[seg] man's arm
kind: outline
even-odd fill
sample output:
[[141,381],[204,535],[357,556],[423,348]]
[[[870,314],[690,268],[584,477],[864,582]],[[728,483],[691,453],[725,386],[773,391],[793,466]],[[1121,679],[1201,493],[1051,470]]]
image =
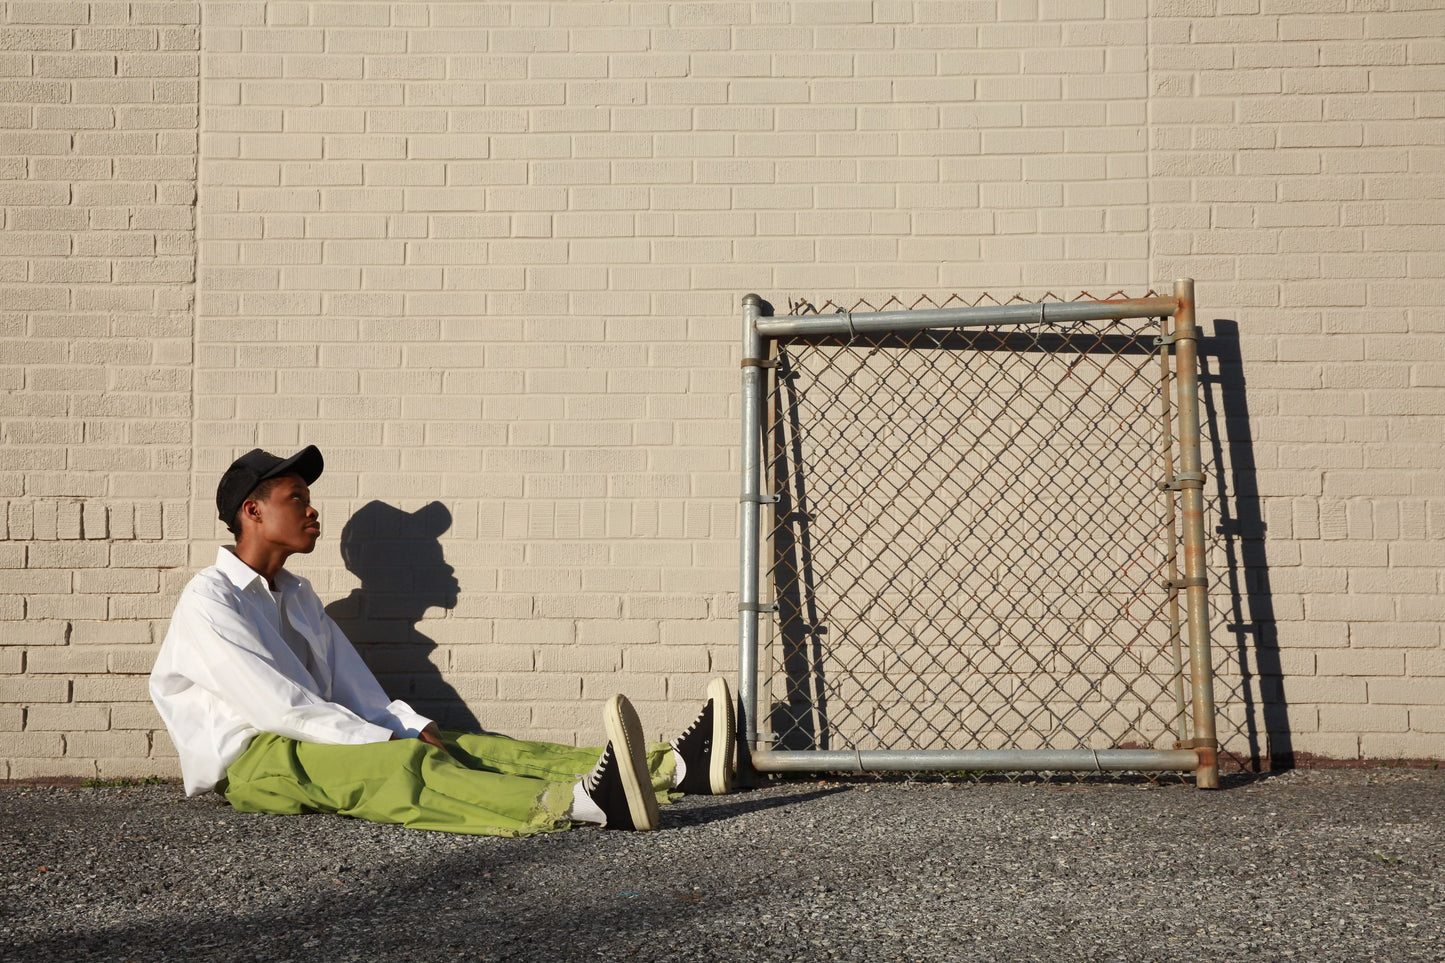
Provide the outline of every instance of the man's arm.
[[178,669],[155,682],[163,694],[169,686],[179,690],[192,683],[208,691],[255,729],[308,742],[336,744],[361,744],[388,740],[392,730],[371,722],[345,706],[325,699],[277,669],[274,656],[261,641],[259,632],[228,598],[213,596],[183,599],[173,618],[171,632],[180,644]]
[[[350,708],[364,719],[390,729],[400,737],[416,737],[441,749],[440,731],[434,721],[418,713],[403,701],[390,699],[375,676],[336,622],[321,609],[322,628],[328,633],[328,645],[332,676],[331,695],[334,700]],[[430,730],[430,737],[425,735]]]

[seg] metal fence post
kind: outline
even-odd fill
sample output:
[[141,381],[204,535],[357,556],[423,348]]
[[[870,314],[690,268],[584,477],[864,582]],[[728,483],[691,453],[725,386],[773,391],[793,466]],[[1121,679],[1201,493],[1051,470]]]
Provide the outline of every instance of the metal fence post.
[[1209,631],[1205,554],[1203,488],[1199,409],[1197,333],[1193,279],[1180,279],[1175,281],[1175,294],[1179,304],[1174,320],[1173,340],[1175,349],[1180,448],[1178,483],[1180,487],[1184,538],[1184,579],[1187,601],[1190,654],[1190,676],[1193,701],[1192,738],[1181,746],[1195,750],[1199,758],[1195,784],[1202,789],[1219,788],[1211,643]]
[[762,413],[764,386],[762,342],[755,323],[762,312],[762,298],[750,293],[743,300],[743,319],[741,411],[740,578],[738,610],[739,626],[739,690],[740,710],[737,721],[739,745],[738,764],[740,785],[750,785],[755,781],[750,758],[758,740],[759,580]]

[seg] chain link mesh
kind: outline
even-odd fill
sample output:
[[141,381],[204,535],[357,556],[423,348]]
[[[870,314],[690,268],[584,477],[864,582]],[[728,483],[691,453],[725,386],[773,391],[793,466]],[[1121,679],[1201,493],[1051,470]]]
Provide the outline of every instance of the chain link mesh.
[[[1154,339],[1164,333],[1160,318],[1119,321],[1044,323],[833,338],[787,338],[772,342],[777,364],[768,394],[765,477],[778,497],[763,554],[776,613],[766,645],[761,684],[776,749],[1167,748],[1184,730],[1177,610],[1166,587],[1176,550],[1172,497],[1158,483],[1172,474],[1173,440],[1167,417],[1171,380]],[[943,302],[791,306],[791,314],[871,311],[999,302],[987,294],[970,302],[956,295]]]

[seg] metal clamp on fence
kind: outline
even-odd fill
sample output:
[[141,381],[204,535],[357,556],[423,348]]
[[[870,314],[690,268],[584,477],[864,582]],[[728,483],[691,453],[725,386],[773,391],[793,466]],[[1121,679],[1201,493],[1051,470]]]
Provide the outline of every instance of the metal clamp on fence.
[[1186,489],[1203,489],[1205,477],[1202,472],[1176,472],[1172,478],[1168,478],[1161,481],[1158,486],[1161,491],[1180,491]]
[[781,498],[780,494],[763,494],[744,494],[740,496],[740,502],[746,503],[767,504],[775,504],[780,502]]
[[1169,334],[1157,336],[1152,340],[1155,347],[1163,347],[1172,345],[1178,342],[1197,342],[1197,333],[1195,329],[1177,332],[1173,334]]
[[1214,750],[1218,748],[1218,744],[1216,739],[1208,738],[1194,738],[1189,740],[1175,741],[1172,746],[1176,749],[1207,749]]
[[767,614],[776,613],[779,609],[777,602],[767,603],[755,603],[741,602],[738,606],[739,612],[754,612],[762,614]]
[[1166,591],[1172,591],[1194,587],[1207,587],[1207,581],[1205,577],[1201,576],[1191,578],[1185,577],[1165,580],[1160,583],[1162,588]]
[[778,368],[778,363],[775,359],[761,358],[742,358],[740,367]]

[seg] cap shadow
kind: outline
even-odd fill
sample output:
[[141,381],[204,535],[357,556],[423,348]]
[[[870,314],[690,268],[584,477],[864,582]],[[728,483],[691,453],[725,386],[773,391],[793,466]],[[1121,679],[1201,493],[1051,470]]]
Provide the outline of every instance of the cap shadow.
[[447,563],[439,537],[452,526],[452,513],[441,502],[432,502],[412,513],[378,500],[372,500],[352,515],[342,530],[340,550],[345,567],[361,582],[349,595],[331,603],[325,610],[340,626],[391,697],[404,700],[445,728],[476,731],[481,724],[457,691],[444,678],[435,653],[439,644],[420,629],[425,612],[434,607],[450,610],[456,606],[460,587],[453,568]]

